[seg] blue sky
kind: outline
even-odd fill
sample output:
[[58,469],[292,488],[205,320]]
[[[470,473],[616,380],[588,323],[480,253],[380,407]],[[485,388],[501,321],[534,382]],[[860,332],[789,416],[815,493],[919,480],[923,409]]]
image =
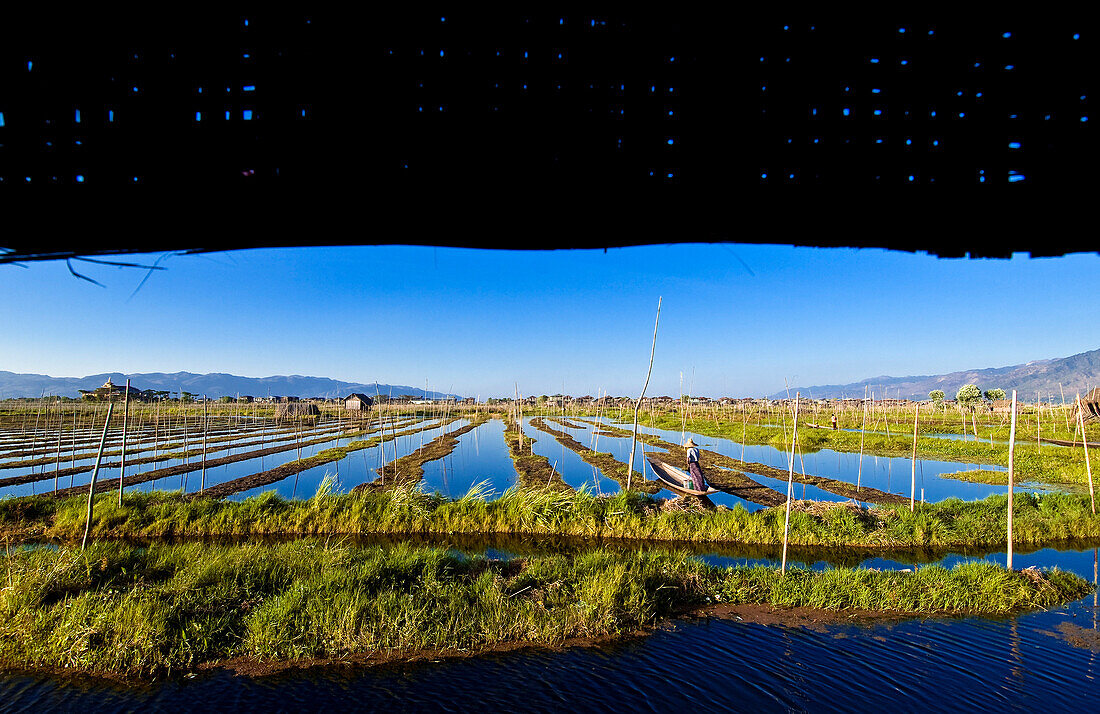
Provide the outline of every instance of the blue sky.
[[1050,259],[949,260],[898,251],[689,244],[586,251],[499,251],[413,247],[312,248],[238,251],[196,256],[152,254],[135,259],[164,265],[134,294],[146,271],[77,264],[77,269],[103,283],[105,289],[71,277],[63,261],[0,267],[0,369],[68,377],[103,372],[225,372],[249,376],[298,374],[418,386],[484,397],[520,394],[638,394],[644,382],[658,297],[663,298],[650,394],[679,395],[681,374],[685,393],[760,396],[797,385],[844,383],[880,375],[901,376],[1000,366],[1072,354],[1100,347],[1100,307],[1080,289],[1100,276],[1100,255],[1082,254]]

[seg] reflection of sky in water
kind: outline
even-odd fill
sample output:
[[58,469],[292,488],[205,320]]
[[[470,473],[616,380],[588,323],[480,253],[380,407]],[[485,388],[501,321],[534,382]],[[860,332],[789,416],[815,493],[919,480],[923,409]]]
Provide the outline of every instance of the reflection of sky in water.
[[453,452],[443,459],[428,462],[423,465],[424,473],[421,489],[429,493],[437,491],[453,498],[464,496],[474,484],[486,481],[485,487],[493,490],[497,496],[516,483],[517,475],[506,443],[503,437],[504,425],[502,420],[493,419],[461,436]]

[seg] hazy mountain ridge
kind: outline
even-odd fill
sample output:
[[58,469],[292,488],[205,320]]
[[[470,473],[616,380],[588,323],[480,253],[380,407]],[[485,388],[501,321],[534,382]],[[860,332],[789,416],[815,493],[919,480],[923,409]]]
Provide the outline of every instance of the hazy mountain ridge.
[[[1009,393],[1016,388],[1020,400],[1035,401],[1037,391],[1044,400],[1052,398],[1060,402],[1063,391],[1068,402],[1078,393],[1085,394],[1089,389],[1100,385],[1100,348],[1062,358],[1035,360],[1024,364],[1000,367],[964,370],[946,374],[897,377],[879,376],[844,385],[826,385],[791,387],[790,393],[801,392],[804,397],[825,398],[863,397],[864,393],[874,392],[876,398],[927,399],[930,391],[938,389],[943,391],[951,399],[962,385],[973,383],[983,390],[999,388]],[[773,394],[770,398],[785,398],[785,391]]]
[[[0,398],[19,397],[38,397],[44,394],[74,397],[80,397],[79,389],[90,390],[99,387],[110,377],[115,384],[124,384],[128,377],[133,387],[144,390],[149,389],[189,392],[214,398],[222,396],[249,395],[256,397],[272,395],[310,397],[342,397],[352,392],[359,392],[371,395],[378,393],[395,396],[404,395],[425,396],[425,389],[404,385],[352,383],[329,378],[298,375],[259,377],[245,377],[223,373],[198,374],[186,372],[168,373],[105,373],[76,377],[52,377],[47,375],[14,373],[9,371],[0,371]],[[443,398],[444,393],[428,390],[427,395],[431,398]]]

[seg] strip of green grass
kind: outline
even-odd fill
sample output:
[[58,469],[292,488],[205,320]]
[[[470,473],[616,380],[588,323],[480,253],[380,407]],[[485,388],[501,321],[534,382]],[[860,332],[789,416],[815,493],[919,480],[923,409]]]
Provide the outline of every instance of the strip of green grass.
[[990,563],[976,562],[949,570],[934,566],[911,574],[862,570],[792,571],[783,577],[772,567],[709,567],[683,553],[613,553],[596,549],[574,556],[550,555],[510,561],[463,558],[443,549],[407,545],[359,547],[307,540],[277,545],[155,544],[144,548],[118,543],[96,544],[83,553],[75,548],[24,550],[2,558],[8,587],[0,592],[0,662],[9,666],[63,668],[103,673],[147,675],[192,668],[230,658],[269,661],[482,650],[513,643],[560,645],[572,638],[614,637],[709,601],[928,613],[952,612],[999,613],[1057,605],[1090,592],[1091,585],[1073,574],[1057,571],[1041,574],[1010,573]]
[[[513,487],[496,500],[486,501],[476,490],[457,500],[423,493],[410,484],[387,491],[326,494],[307,500],[284,500],[272,491],[238,502],[183,498],[176,492],[128,492],[120,508],[114,495],[96,497],[91,536],[101,538],[238,536],[268,534],[299,535],[452,533],[505,533],[651,540],[775,544],[783,541],[784,508],[766,508],[751,514],[740,506],[703,512],[665,512],[652,497],[633,491],[600,498],[589,493]],[[914,513],[905,506],[882,506],[867,511],[845,503],[796,502],[791,516],[790,543],[798,545],[865,546],[878,548],[945,547],[999,547],[1006,543],[1007,497],[993,495],[982,501],[947,500],[918,506]],[[1092,514],[1087,495],[1020,493],[1015,498],[1014,531],[1016,544],[1033,546],[1100,537],[1100,516]],[[42,496],[0,500],[0,536],[24,541],[45,538],[75,541],[84,535],[86,497],[59,499]]]

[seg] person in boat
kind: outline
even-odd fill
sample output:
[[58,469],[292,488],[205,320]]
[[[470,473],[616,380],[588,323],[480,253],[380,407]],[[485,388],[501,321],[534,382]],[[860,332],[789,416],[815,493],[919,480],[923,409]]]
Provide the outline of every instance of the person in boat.
[[693,488],[698,491],[702,492],[707,490],[707,485],[699,463],[699,457],[700,453],[698,445],[689,437],[684,444],[687,450],[687,459],[689,472],[692,478],[693,484]]

